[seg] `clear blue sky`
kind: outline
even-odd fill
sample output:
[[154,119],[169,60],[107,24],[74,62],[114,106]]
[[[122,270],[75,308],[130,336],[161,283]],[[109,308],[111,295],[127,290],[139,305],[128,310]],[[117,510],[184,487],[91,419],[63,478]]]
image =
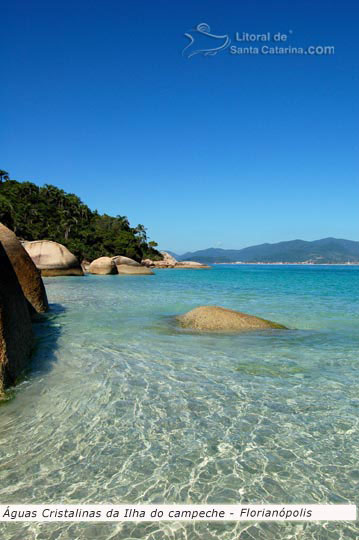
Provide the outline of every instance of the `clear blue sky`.
[[[127,215],[134,226],[142,222],[162,248],[180,252],[214,246],[233,248],[297,238],[310,240],[330,236],[358,239],[359,184],[358,179],[358,95],[358,3],[351,1],[200,0],[191,2],[168,0],[115,1],[111,0],[1,1],[0,168],[10,171],[13,179],[53,184],[79,195],[91,208],[114,215]],[[234,56],[227,50],[210,57],[183,58],[181,51],[189,41],[183,34],[201,22],[209,23],[212,33],[234,36],[234,32],[293,32],[288,41],[292,46],[335,45],[335,54],[328,56],[258,55]]]

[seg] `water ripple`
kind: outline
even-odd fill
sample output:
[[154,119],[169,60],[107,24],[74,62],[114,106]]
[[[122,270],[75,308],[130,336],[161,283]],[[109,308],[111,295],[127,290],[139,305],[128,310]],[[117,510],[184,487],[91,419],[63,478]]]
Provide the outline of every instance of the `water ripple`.
[[[359,484],[359,404],[358,319],[353,305],[358,301],[358,271],[290,269],[228,268],[199,272],[158,271],[152,280],[121,280],[118,276],[46,279],[50,302],[55,302],[53,312],[35,325],[39,341],[30,373],[15,390],[15,397],[1,406],[0,462],[1,496],[5,503],[103,503],[356,503]],[[188,540],[279,539],[319,539],[358,538],[358,527],[352,523],[253,523],[249,522],[173,523],[138,523],[88,524],[82,523],[2,524],[0,528],[3,539],[161,539]],[[213,303],[238,309],[289,324],[293,331],[233,336],[196,335],[180,332],[170,322],[170,317],[198,305]]]

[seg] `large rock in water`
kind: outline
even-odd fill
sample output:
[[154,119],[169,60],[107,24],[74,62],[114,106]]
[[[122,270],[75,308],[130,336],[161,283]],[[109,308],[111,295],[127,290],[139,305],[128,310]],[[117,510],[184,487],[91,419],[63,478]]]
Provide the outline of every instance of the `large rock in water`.
[[116,265],[117,266],[121,265],[138,266],[142,266],[136,261],[128,257],[122,256],[116,256],[112,258],[114,259],[113,260]]
[[154,271],[153,273],[148,267],[139,265],[140,266],[121,264],[117,266],[117,268],[118,274],[127,275],[154,275]]
[[81,267],[84,273],[88,273],[91,262],[86,259],[83,259],[81,263]]
[[169,264],[167,261],[163,260],[159,261],[155,261],[150,259],[145,259],[141,261],[143,265],[149,268],[174,268],[174,264]]
[[37,240],[39,241],[24,242],[23,245],[25,249],[28,253],[36,266],[41,272],[42,276],[63,276],[67,275],[78,276],[82,276],[83,272],[78,260],[66,247],[59,243],[47,240]]
[[17,377],[26,366],[30,357],[32,346],[32,331],[30,314],[26,300],[8,256],[0,242],[0,395],[6,387],[14,383]]
[[42,280],[40,271],[36,267],[31,258],[21,244],[14,233],[9,229],[0,223],[0,240],[15,272],[18,280],[26,299],[34,311],[40,313],[47,311],[48,307],[48,301],[44,285]]
[[269,329],[285,329],[286,327],[280,324],[254,316],[217,306],[202,306],[192,310],[185,314],[177,317],[182,327],[189,328],[200,331],[223,332],[242,332],[254,330]]
[[92,274],[104,275],[115,274],[117,273],[116,267],[115,263],[112,258],[104,256],[94,260],[90,265],[88,271]]
[[[171,268],[175,266],[177,262],[177,260],[171,255],[168,252],[162,251],[160,252],[163,257],[163,261],[159,261],[159,263],[163,263],[166,267]],[[161,265],[162,264],[158,265],[161,266]]]
[[171,254],[165,251],[160,251],[161,255],[163,256],[163,260],[164,260],[170,263],[176,263],[177,261]]
[[163,259],[158,261],[156,260],[146,259],[142,260],[142,264],[143,264],[148,267],[165,268],[174,268],[174,267],[177,262],[175,258],[168,253],[164,251],[161,251],[160,254],[162,255]]
[[212,267],[198,262],[192,261],[178,261],[172,256],[168,252],[161,251],[162,256],[164,260],[156,261],[150,259],[146,259],[141,262],[148,267],[163,268],[168,268],[191,269],[208,269]]

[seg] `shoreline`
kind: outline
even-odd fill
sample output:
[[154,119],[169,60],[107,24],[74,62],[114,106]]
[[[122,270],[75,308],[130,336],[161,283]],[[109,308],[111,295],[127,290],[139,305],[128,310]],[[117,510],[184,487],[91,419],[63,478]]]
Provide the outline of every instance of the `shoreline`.
[[264,265],[262,266],[272,265],[289,266],[289,265],[293,266],[297,265],[298,266],[359,266],[359,262],[347,263],[320,263],[298,262],[225,262],[227,263],[221,262],[216,263],[208,263],[214,265]]

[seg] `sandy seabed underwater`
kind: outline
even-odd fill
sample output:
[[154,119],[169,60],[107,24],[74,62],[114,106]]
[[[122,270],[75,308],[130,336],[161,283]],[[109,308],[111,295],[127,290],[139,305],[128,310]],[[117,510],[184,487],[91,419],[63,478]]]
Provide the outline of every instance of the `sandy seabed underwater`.
[[[358,503],[359,483],[359,266],[230,266],[220,265],[208,270],[157,270],[155,276],[98,276],[45,278],[51,313],[38,318],[34,326],[38,341],[30,372],[0,408],[0,504],[41,503],[188,503],[227,504],[266,503]],[[359,537],[359,526],[356,522],[305,523],[255,522],[55,523],[1,523],[0,532],[2,540],[38,539],[201,540],[355,539]],[[198,334],[179,329],[172,317],[204,304],[220,305],[286,324],[291,330],[272,330],[235,335]]]

